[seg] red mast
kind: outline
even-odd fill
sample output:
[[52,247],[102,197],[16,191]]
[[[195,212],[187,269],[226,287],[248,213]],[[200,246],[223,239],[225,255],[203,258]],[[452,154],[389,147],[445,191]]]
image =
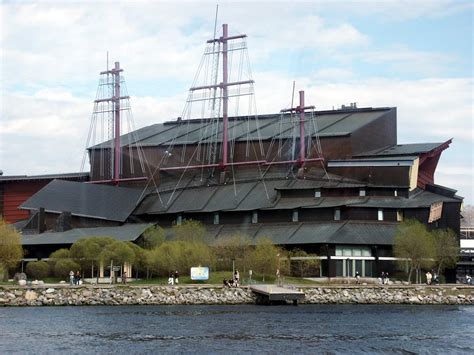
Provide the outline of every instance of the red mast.
[[[117,185],[122,181],[139,181],[146,180],[148,177],[124,178],[120,179],[120,170],[122,162],[121,145],[120,134],[121,136],[121,100],[126,100],[130,98],[129,96],[121,96],[121,80],[120,73],[124,71],[120,67],[120,62],[115,62],[114,68],[99,73],[102,75],[112,75],[113,80],[111,84],[113,87],[113,93],[111,97],[97,99],[93,102],[97,104],[108,102],[112,103],[113,121],[113,151],[110,158],[112,165],[110,171],[111,175],[110,179],[89,181],[89,183],[110,183]],[[101,111],[105,113],[109,111]]]
[[295,112],[300,114],[299,126],[300,130],[300,141],[299,148],[300,148],[298,160],[294,161],[278,161],[270,164],[277,164],[296,163],[300,166],[303,166],[305,162],[310,162],[323,161],[323,158],[315,158],[307,159],[305,156],[305,110],[312,109],[316,108],[313,106],[304,106],[304,91],[299,91],[299,95],[300,103],[298,107],[286,109],[281,110],[282,113],[287,112]]

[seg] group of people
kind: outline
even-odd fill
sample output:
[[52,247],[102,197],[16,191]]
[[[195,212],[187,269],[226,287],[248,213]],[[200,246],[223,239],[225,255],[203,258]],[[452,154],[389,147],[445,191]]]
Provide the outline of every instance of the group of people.
[[224,279],[223,282],[224,287],[239,287],[240,285],[240,275],[238,270],[235,270],[233,277],[233,278],[228,280]]
[[169,272],[168,283],[168,285],[177,285],[179,282],[179,273],[176,269],[176,271],[172,272],[174,271]]
[[78,271],[75,273],[71,270],[69,274],[70,281],[70,285],[78,285],[82,284],[81,280],[82,278],[80,272],[81,271]]
[[380,279],[379,277],[379,282],[383,285],[389,284],[389,276],[388,272],[386,272],[382,271],[381,274]]
[[425,274],[426,278],[426,284],[428,285],[435,284],[440,284],[439,275],[433,271],[433,273],[429,271]]

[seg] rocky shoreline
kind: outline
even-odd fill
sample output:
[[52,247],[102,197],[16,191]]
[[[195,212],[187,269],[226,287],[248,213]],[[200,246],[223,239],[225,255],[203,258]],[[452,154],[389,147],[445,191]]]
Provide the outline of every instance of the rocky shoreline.
[[[256,297],[248,287],[234,288],[226,288],[208,285],[210,286],[181,286],[177,287],[161,286],[83,286],[76,287],[62,286],[50,287],[46,286],[26,287],[0,286],[0,306],[50,306],[113,305],[177,305],[185,304],[192,305],[213,304],[217,305],[244,304],[252,304],[256,303]],[[441,305],[474,305],[474,287],[449,285],[439,286],[349,286],[302,286],[297,288],[305,292],[306,297],[302,304],[418,304]]]

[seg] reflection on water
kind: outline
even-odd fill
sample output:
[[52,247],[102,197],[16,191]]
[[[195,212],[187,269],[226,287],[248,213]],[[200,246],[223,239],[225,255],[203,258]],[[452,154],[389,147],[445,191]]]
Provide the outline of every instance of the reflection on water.
[[74,307],[0,308],[0,353],[41,353],[50,352],[87,353],[128,353],[173,352],[213,353],[230,352],[317,353],[325,352],[354,353],[362,352],[407,353],[437,353],[441,352],[474,353],[474,306],[344,305],[301,305],[297,307],[287,306],[246,306],[116,306]]

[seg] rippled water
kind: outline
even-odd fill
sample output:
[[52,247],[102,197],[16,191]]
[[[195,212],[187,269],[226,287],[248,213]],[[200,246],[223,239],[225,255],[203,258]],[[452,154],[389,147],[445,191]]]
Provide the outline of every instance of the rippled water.
[[322,305],[276,306],[247,306],[128,306],[0,308],[0,353],[59,353],[161,353],[165,352],[198,353],[250,352],[298,353],[474,353],[474,306]]

